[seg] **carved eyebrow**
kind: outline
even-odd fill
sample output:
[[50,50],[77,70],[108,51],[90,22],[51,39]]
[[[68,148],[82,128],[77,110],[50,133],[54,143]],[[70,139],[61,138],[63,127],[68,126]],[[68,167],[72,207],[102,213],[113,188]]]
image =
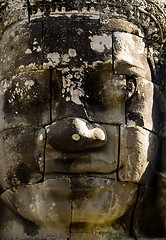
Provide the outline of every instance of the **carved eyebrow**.
[[121,59],[117,61],[114,61],[114,67],[115,65],[117,70],[118,67],[123,67],[124,65],[125,68],[129,68],[130,71],[130,67],[131,69],[132,67],[144,70],[146,68],[145,64],[141,66],[140,64],[136,64],[132,63],[126,59]]
[[130,64],[126,62],[125,64],[120,64],[122,63],[118,62],[116,67],[114,67],[114,72],[115,74],[124,75],[132,77],[136,77],[136,78],[140,77],[145,79],[149,81],[151,81],[151,72],[148,62],[147,63],[146,67],[144,67],[144,68],[133,65]]
[[[127,57],[121,54],[121,55],[114,57],[113,66],[113,68],[116,74],[124,74],[130,76],[141,76],[147,79],[147,80],[151,80],[151,73],[150,68],[147,57],[142,55],[142,56],[138,53],[136,53],[132,61],[132,53],[128,53]],[[131,59],[130,57],[131,55]]]

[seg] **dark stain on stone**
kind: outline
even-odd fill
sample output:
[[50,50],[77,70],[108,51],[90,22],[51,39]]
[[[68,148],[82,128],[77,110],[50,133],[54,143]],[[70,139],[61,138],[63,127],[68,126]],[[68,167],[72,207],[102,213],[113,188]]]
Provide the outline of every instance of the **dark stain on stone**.
[[25,219],[23,219],[23,223],[24,229],[25,234],[29,236],[33,236],[32,237],[38,234],[39,230],[39,226],[33,222],[29,221]]
[[9,172],[8,171],[7,180],[8,182],[10,187],[18,186],[20,184],[27,184],[29,181],[30,176],[30,172],[27,168],[24,163],[19,164],[14,170],[13,170]]
[[143,115],[142,117],[141,113],[132,112],[128,112],[127,117],[128,115],[128,119],[134,121],[135,122],[137,126],[143,127],[144,126]]

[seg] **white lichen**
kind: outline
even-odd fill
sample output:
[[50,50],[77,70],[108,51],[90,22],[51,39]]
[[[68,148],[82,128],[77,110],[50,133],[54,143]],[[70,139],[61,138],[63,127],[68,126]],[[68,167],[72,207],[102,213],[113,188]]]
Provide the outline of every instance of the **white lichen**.
[[93,50],[101,53],[104,52],[105,49],[111,49],[112,47],[112,35],[108,35],[104,34],[102,35],[95,35],[91,37],[90,35],[89,39],[91,40],[90,46],[91,44],[91,47]]
[[30,87],[34,85],[34,81],[30,80],[26,80],[24,84],[26,86],[30,86]]
[[72,57],[76,57],[77,55],[77,53],[75,49],[69,49],[68,52],[69,56]]
[[64,75],[62,77],[62,82],[63,86],[62,93],[62,97],[66,99],[66,101],[70,101],[74,102],[74,103],[79,105],[83,105],[82,100],[81,102],[81,97],[84,96],[84,91],[82,87],[83,75],[83,73],[81,69],[73,69],[73,71],[68,73],[69,74],[64,73]]
[[51,60],[54,64],[59,64],[60,62],[60,54],[58,52],[55,52],[47,54],[47,59]]
[[27,49],[25,52],[25,54],[32,54],[32,53],[31,49]]

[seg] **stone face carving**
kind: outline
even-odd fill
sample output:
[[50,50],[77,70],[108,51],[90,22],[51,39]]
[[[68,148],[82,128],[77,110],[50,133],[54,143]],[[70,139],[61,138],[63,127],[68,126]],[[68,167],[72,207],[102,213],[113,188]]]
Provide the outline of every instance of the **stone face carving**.
[[165,27],[164,1],[69,1],[1,1],[0,48],[0,141],[1,145],[0,158],[0,206],[1,210],[0,219],[0,239],[35,239],[80,240],[145,239],[165,239],[166,233],[165,188],[165,115],[166,111],[165,96]]

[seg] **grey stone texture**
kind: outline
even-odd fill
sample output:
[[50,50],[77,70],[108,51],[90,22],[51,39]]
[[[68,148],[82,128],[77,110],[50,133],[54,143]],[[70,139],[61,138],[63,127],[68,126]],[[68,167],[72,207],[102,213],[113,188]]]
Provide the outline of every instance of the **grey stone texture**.
[[[90,148],[89,142],[96,142],[96,139],[92,140],[94,138],[89,138],[87,139],[85,138],[77,140],[75,145],[78,146],[78,151],[71,152],[73,151],[64,151],[62,154],[62,151],[58,151],[57,150],[55,154],[56,145],[52,148],[49,143],[46,142],[45,151],[45,173],[51,173],[55,171],[57,172],[76,173],[85,173],[89,172],[96,173],[111,173],[116,171],[118,163],[118,158],[119,136],[119,131],[117,127],[113,126],[102,125],[107,132],[107,144],[101,143],[101,144],[106,146],[101,147],[94,151],[94,147]],[[75,140],[71,137],[75,134],[71,134],[71,136],[66,144],[62,136],[62,142],[57,139],[58,145],[63,146],[64,144],[68,146],[73,146]],[[86,139],[86,144],[85,150],[89,145],[89,149],[83,151],[81,156],[79,152],[80,146],[78,144],[85,145],[85,139]],[[69,128],[68,132],[70,133],[71,125],[65,125]],[[76,134],[79,136],[78,128]],[[49,132],[47,136],[48,141],[49,139]],[[48,125],[47,132],[49,128]],[[96,143],[93,145],[96,146]],[[80,140],[80,143],[76,144],[78,143]]]
[[31,71],[23,72],[16,74],[9,78],[6,78],[0,82],[0,91],[1,111],[0,122],[1,120],[0,126],[0,130],[3,131],[4,129],[13,128],[21,126],[35,126],[49,124],[50,120],[50,80],[50,75],[49,71],[45,70],[40,70],[36,71]]
[[[119,164],[121,168],[119,171],[119,177],[120,181],[128,181],[145,184],[149,184],[151,181],[153,177],[155,171],[158,151],[159,145],[157,138],[157,136],[151,132],[144,129],[140,127],[124,127],[126,128],[121,128],[120,141],[120,157]],[[133,147],[133,143],[134,141],[134,145]]]
[[166,239],[166,163],[165,159],[166,147],[166,83],[165,78],[166,70],[166,32],[165,1],[127,0],[60,1],[22,0],[0,0],[0,166],[0,240],[122,240]]
[[2,170],[0,176],[1,192],[7,189],[16,187],[23,183],[26,184],[33,184],[41,180],[44,169],[42,158],[44,147],[38,148],[37,139],[38,141],[38,133],[41,127],[27,127],[23,128],[15,128],[7,129],[1,132],[0,137],[1,146],[3,146],[3,149],[1,149],[0,154],[1,157],[0,166]]
[[33,66],[40,64],[41,64],[42,60],[42,53],[41,49],[42,39],[42,26],[40,22],[35,23],[28,25],[27,21],[20,24],[19,24],[8,29],[3,35],[1,41],[0,53],[1,57],[0,63],[0,72],[1,74],[0,79],[4,80],[5,79],[10,77],[11,76],[15,75],[15,73],[17,73],[26,66],[30,65],[29,68],[33,70]]

